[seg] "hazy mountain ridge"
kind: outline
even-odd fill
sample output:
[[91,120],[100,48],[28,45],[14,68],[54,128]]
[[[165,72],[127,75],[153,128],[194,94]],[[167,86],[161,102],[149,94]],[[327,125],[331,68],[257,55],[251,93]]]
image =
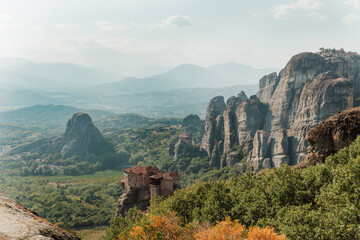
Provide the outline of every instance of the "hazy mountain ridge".
[[258,80],[266,74],[275,70],[271,69],[256,69],[249,66],[233,63],[227,63],[225,64],[220,64],[207,68],[192,64],[183,64],[176,67],[165,73],[144,78],[137,78],[133,77],[124,79],[116,82],[101,85],[89,88],[90,91],[102,92],[106,95],[125,94],[141,93],[157,91],[166,91],[187,88],[217,88],[238,85],[246,85],[257,84]]
[[5,125],[26,126],[61,126],[76,112],[86,111],[88,113],[96,120],[99,120],[104,118],[109,117],[115,116],[115,114],[108,112],[100,110],[88,109],[82,109],[70,106],[62,105],[37,105],[29,107],[23,108],[11,111],[1,112],[0,115],[0,123]]
[[207,69],[215,73],[220,76],[222,76],[228,79],[232,85],[240,80],[242,84],[252,84],[257,83],[260,78],[272,72],[277,72],[280,70],[273,68],[275,69],[270,68],[266,69],[257,69],[247,65],[235,63],[233,62],[229,62],[227,63],[214,65],[208,68]]
[[125,77],[118,74],[106,71],[69,63],[39,63],[23,60],[10,64],[0,63],[1,82],[10,82],[16,85],[20,87],[25,87],[43,90],[71,91],[75,88],[81,88],[102,83],[107,83],[117,81]]
[[[45,105],[50,104],[59,104],[76,106],[78,108],[90,108],[110,110],[117,113],[140,113],[152,117],[177,116],[183,117],[193,112],[204,117],[204,110],[209,99],[215,95],[231,96],[243,90],[249,95],[254,94],[258,86],[233,86],[241,84],[241,75],[250,76],[245,72],[258,72],[258,77],[253,79],[255,83],[262,75],[262,71],[243,65],[231,63],[217,65],[207,68],[191,64],[183,64],[164,73],[144,78],[128,77],[121,80],[119,75],[109,72],[66,63],[36,63],[22,59],[13,59],[5,60],[0,58],[0,111],[4,111],[39,104]],[[231,69],[232,80],[222,76],[227,69]],[[250,82],[247,76],[245,82]],[[100,84],[108,81],[112,83]],[[239,78],[233,77],[238,74]],[[216,71],[222,73],[217,75]],[[222,87],[231,85],[233,87]]]
[[205,112],[208,101],[215,95],[223,95],[227,97],[233,96],[242,91],[244,91],[250,95],[257,93],[258,85],[239,85],[237,86],[219,88],[197,88],[179,89],[168,91],[162,91],[132,94],[128,95],[124,94],[120,95],[106,96],[99,99],[94,99],[91,101],[85,103],[88,104],[87,108],[93,108],[100,109],[106,106],[114,112],[121,113],[139,113],[151,117],[164,117],[168,116],[183,117],[192,113],[197,114],[201,117],[205,117]]

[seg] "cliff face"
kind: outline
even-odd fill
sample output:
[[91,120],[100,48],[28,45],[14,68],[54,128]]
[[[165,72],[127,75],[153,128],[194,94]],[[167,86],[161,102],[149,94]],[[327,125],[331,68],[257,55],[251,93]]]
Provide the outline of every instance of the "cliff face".
[[39,217],[32,212],[23,207],[17,202],[8,198],[4,197],[0,197],[0,239],[40,239],[49,240],[53,239],[58,240],[76,240],[80,238],[78,238]]
[[261,103],[255,96],[249,99],[241,93],[238,97],[231,97],[227,102],[226,106],[222,97],[216,97],[211,100],[207,110],[206,125],[206,132],[202,140],[202,146],[207,152],[210,158],[210,165],[221,167],[231,165],[239,160],[240,156],[235,154],[234,152],[225,158],[222,153],[231,153],[234,145],[248,150],[247,142],[253,138],[257,130],[262,128],[267,110],[268,110],[266,104]]
[[133,207],[137,207],[137,209],[144,211],[147,209],[150,203],[150,192],[148,187],[140,187],[142,188],[131,189],[127,192],[121,195],[121,196],[118,201],[118,206],[116,214],[118,216],[122,215],[123,217],[127,211]]
[[61,153],[62,158],[67,158],[76,155],[84,157],[84,159],[89,160],[95,158],[95,154],[92,148],[98,144],[105,142],[99,130],[93,125],[92,120],[88,114],[81,112],[79,113],[75,113],[72,117],[68,122],[64,134],[58,137],[40,139],[36,141],[30,143],[24,144],[14,148],[9,152],[16,154],[27,152],[37,152],[41,154]]
[[[230,97],[227,107],[215,117],[222,123],[216,126],[213,116],[207,116],[206,124],[213,126],[206,129],[202,147],[207,150],[209,156],[212,160],[214,152],[219,156],[230,153],[235,144],[244,147],[244,143],[252,141],[252,146],[248,146],[242,149],[242,153],[248,153],[247,161],[256,171],[264,168],[277,167],[284,163],[295,165],[305,157],[308,144],[305,138],[307,132],[314,126],[322,122],[327,118],[345,109],[350,108],[357,103],[356,99],[360,97],[360,58],[346,55],[341,56],[337,55],[332,56],[312,53],[302,53],[293,57],[279,74],[273,73],[264,77],[260,80],[258,94],[249,101],[237,101]],[[217,133],[223,133],[216,138],[210,139]],[[212,101],[208,107],[212,110]],[[221,145],[214,149],[215,144]],[[217,161],[212,161],[217,166]]]
[[349,146],[357,137],[360,133],[360,107],[359,107],[346,110],[331,117],[326,120],[322,123],[316,126],[309,131],[306,136],[306,140],[309,142],[309,146],[307,150],[308,154],[306,156],[304,160],[297,165],[300,168],[304,168],[308,166],[313,165],[320,162],[324,162],[326,157],[332,155],[336,153],[341,149]]
[[104,141],[99,130],[93,125],[92,120],[88,114],[84,113],[75,113],[72,118],[68,120],[65,133],[63,135],[63,145],[61,151],[62,158],[66,158],[75,155],[83,156],[86,159],[90,159],[95,157],[94,154],[89,151],[89,147],[98,143]]

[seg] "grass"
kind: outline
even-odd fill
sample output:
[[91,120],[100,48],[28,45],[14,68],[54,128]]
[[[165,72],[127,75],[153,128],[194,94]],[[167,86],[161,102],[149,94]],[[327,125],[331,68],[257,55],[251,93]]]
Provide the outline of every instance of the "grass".
[[62,183],[63,183],[67,182],[72,184],[73,185],[77,185],[87,183],[87,184],[96,183],[102,183],[120,181],[123,177],[123,171],[119,170],[106,170],[104,171],[100,171],[93,174],[82,175],[78,176],[68,176],[64,175],[52,176],[34,176],[22,177],[24,181],[25,180],[34,180],[43,181],[45,180],[49,182]]
[[98,227],[89,229],[73,230],[71,232],[80,238],[86,240],[95,240],[104,239],[106,234],[107,228],[109,227],[105,226],[101,226],[103,227]]

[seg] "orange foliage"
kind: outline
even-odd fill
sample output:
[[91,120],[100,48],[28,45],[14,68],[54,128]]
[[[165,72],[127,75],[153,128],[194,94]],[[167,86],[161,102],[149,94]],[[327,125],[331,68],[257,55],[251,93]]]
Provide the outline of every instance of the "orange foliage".
[[248,233],[243,225],[239,224],[237,220],[231,221],[230,217],[226,217],[223,221],[217,223],[215,226],[211,227],[208,225],[188,225],[184,227],[179,226],[180,222],[174,211],[166,216],[161,216],[151,215],[138,226],[133,227],[126,237],[124,235],[120,235],[118,239],[123,240],[127,239],[130,240],[196,240],[270,240],[286,240],[285,235],[278,235],[273,228],[268,226],[264,229],[259,227],[250,227]]
[[171,213],[164,217],[152,215],[149,216],[149,222],[144,224],[143,226],[136,226],[132,228],[127,239],[151,240],[164,239],[164,240],[179,239],[178,236],[180,235],[182,228],[179,227],[179,220],[176,216],[176,213]]
[[195,239],[198,240],[230,240],[243,239],[243,238],[245,234],[245,228],[236,221],[232,221],[231,222],[230,217],[226,217],[224,221],[219,222],[213,227],[204,231],[195,234]]
[[277,235],[277,234],[274,229],[268,226],[266,228],[252,227],[249,228],[249,231],[247,236],[247,240],[286,240],[286,236],[284,235]]

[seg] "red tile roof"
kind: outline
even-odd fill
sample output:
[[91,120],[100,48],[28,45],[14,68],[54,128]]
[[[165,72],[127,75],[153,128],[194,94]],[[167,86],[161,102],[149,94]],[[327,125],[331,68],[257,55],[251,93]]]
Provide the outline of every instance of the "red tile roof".
[[162,171],[158,170],[151,166],[135,166],[130,168],[124,169],[122,170],[126,173],[130,173],[138,175],[143,174],[148,174],[150,175],[160,173],[165,173]]
[[172,173],[168,174],[164,173],[158,173],[156,174],[151,176],[148,178],[155,179],[160,179],[171,180],[175,180],[180,178],[180,175],[176,173]]

